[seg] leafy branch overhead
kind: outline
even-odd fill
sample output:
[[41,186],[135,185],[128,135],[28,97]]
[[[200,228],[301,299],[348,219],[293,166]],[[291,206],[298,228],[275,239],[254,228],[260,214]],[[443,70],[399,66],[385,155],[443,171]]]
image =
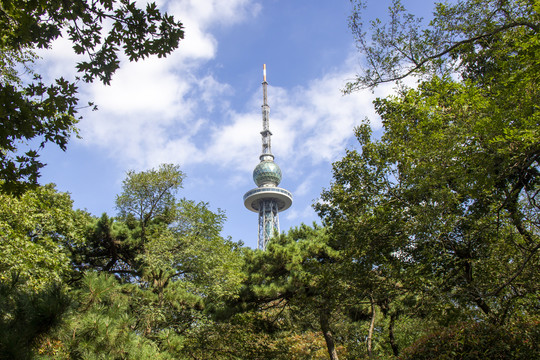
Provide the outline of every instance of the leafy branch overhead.
[[35,48],[49,48],[53,41],[67,33],[76,53],[88,55],[89,59],[81,62],[77,66],[85,81],[92,81],[96,78],[109,85],[112,74],[120,67],[119,54],[121,50],[132,61],[142,59],[151,55],[166,56],[176,49],[184,35],[182,24],[166,13],[162,14],[154,3],[147,4],[144,10],[137,7],[136,2],[127,0],[97,0],[87,1],[83,0],[69,1],[32,1],[17,0],[13,1],[2,1],[0,11],[0,48],[18,51]]
[[48,143],[53,143],[65,150],[71,134],[77,134],[77,111],[79,104],[77,81],[70,81],[62,77],[56,79],[50,84],[46,84],[41,75],[34,70],[34,63],[38,61],[33,50],[50,48],[55,40],[64,36],[68,37],[76,54],[86,56],[75,66],[84,81],[91,82],[97,79],[105,84],[109,84],[115,71],[119,68],[122,53],[132,62],[153,55],[164,57],[177,48],[184,35],[182,24],[166,13],[162,13],[154,3],[147,4],[145,10],[137,7],[136,2],[127,0],[24,1],[15,0],[0,2],[0,128],[0,179],[5,180],[0,186],[0,191],[20,193],[29,185],[36,184],[40,170],[45,164],[39,161],[39,151]]
[[349,18],[349,26],[356,40],[359,52],[364,57],[365,65],[355,80],[347,84],[344,91],[349,93],[365,88],[373,88],[383,83],[400,81],[411,75],[420,77],[432,75],[444,76],[455,73],[466,64],[467,55],[473,47],[477,53],[489,48],[491,44],[505,34],[521,34],[527,36],[535,36],[540,29],[540,17],[538,13],[538,4],[531,0],[515,1],[475,0],[459,1],[455,3],[436,3],[433,19],[424,27],[423,19],[407,12],[400,0],[394,0],[389,8],[389,22],[383,22],[379,19],[372,20],[367,27],[362,17],[368,1],[364,0],[352,0],[354,10]]

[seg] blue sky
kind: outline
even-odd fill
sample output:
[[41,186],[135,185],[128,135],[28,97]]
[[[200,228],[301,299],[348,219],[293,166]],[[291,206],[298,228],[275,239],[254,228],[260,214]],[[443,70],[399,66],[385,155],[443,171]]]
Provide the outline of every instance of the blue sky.
[[[319,220],[311,207],[331,181],[331,163],[344,155],[345,149],[355,147],[353,128],[368,117],[376,132],[381,126],[371,103],[376,96],[385,96],[392,92],[391,86],[383,86],[373,93],[366,91],[344,96],[339,90],[360,70],[361,60],[346,22],[352,6],[348,0],[214,0],[162,1],[158,5],[184,23],[185,37],[178,50],[165,59],[152,58],[136,63],[124,62],[108,87],[98,84],[80,84],[81,104],[92,101],[98,105],[99,111],[80,110],[83,119],[79,124],[81,139],[72,139],[65,153],[50,146],[41,152],[42,160],[48,164],[42,171],[41,183],[56,182],[58,190],[70,192],[76,208],[86,209],[96,216],[104,212],[115,216],[114,202],[127,170],[146,170],[165,162],[179,164],[187,176],[179,196],[209,203],[212,210],[223,209],[228,218],[222,234],[253,248],[257,242],[257,215],[244,208],[242,198],[245,192],[255,187],[251,176],[261,150],[262,66],[267,63],[268,97],[273,154],[284,175],[281,186],[293,192],[294,202],[290,209],[280,214],[281,230]],[[74,67],[77,57],[71,52],[69,42],[62,39],[56,42],[52,50],[42,53],[41,67],[47,76],[75,77]],[[368,17],[384,16],[389,0],[372,1],[368,10]],[[421,6],[424,1],[412,1],[413,5]]]

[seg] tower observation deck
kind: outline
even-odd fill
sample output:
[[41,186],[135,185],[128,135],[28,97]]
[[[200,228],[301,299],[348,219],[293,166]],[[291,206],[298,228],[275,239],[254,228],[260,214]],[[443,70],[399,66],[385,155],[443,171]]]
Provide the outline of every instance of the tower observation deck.
[[262,152],[259,158],[260,162],[255,168],[253,172],[253,180],[258,187],[247,192],[243,198],[245,207],[250,210],[259,214],[259,218],[258,249],[266,250],[267,241],[275,235],[279,234],[279,220],[278,213],[287,209],[292,205],[292,194],[287,190],[277,187],[281,181],[282,177],[281,169],[274,161],[274,156],[271,151],[271,137],[272,133],[269,129],[269,107],[267,103],[267,88],[268,84],[266,80],[266,67],[264,64],[263,69],[263,97],[262,114],[263,130],[260,132],[262,137]]

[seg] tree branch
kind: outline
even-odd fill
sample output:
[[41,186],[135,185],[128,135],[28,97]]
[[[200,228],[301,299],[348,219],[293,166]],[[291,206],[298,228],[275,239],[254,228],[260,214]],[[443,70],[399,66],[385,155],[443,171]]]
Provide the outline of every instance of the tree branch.
[[[457,42],[442,51],[422,59],[417,62],[414,67],[411,68],[403,74],[394,76],[387,78],[383,78],[377,70],[376,72],[377,76],[376,79],[364,85],[358,84],[362,81],[359,79],[354,83],[349,83],[344,91],[346,93],[351,93],[351,92],[367,88],[373,88],[380,84],[402,80],[414,73],[427,63],[431,61],[442,57],[464,45],[474,43],[482,39],[490,37],[507,30],[517,27],[527,27],[536,32],[540,31],[540,26],[529,22],[521,21],[516,21],[497,28],[490,32],[481,34],[477,36]],[[371,57],[367,60],[372,64],[372,68],[375,70],[374,61]],[[409,56],[405,56],[406,58],[410,58]]]

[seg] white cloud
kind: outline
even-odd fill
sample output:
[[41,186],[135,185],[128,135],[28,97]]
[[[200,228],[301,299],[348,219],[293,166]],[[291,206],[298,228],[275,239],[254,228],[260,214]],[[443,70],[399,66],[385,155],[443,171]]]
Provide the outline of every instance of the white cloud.
[[[185,39],[181,41],[179,49],[164,59],[153,57],[137,62],[122,61],[121,67],[114,75],[109,87],[96,82],[82,87],[83,98],[96,103],[99,109],[98,113],[87,113],[80,125],[82,137],[87,145],[105,148],[111,156],[129,167],[139,168],[153,166],[160,162],[196,163],[208,160],[208,155],[199,149],[194,140],[204,124],[206,132],[211,130],[206,119],[216,108],[227,109],[228,103],[220,99],[221,94],[232,91],[229,86],[218,82],[211,74],[197,75],[203,65],[216,56],[217,42],[208,28],[233,24],[258,12],[260,7],[252,4],[249,0],[213,1],[211,0],[162,2],[158,5],[165,9],[183,23],[186,29]],[[52,77],[68,68],[74,68],[75,58],[68,42],[62,39],[55,43],[53,52],[48,53],[48,64]],[[207,144],[210,155],[215,146]],[[221,157],[227,156],[225,152],[218,152]],[[219,133],[211,136],[219,140]],[[239,144],[239,151],[244,151],[243,146]],[[141,0],[139,6],[145,5]]]
[[293,192],[296,197],[304,196],[310,193],[311,192],[311,188],[315,178],[316,178],[318,174],[314,173],[312,173],[307,176],[296,188]]
[[149,116],[157,114],[161,117],[169,119],[176,116],[182,116],[190,112],[191,105],[183,100],[193,85],[194,80],[181,78],[170,70],[165,59],[160,59],[153,57],[140,62],[124,64],[115,74],[109,87],[98,83],[93,83],[87,91],[89,97],[98,104],[99,108],[118,116],[124,116],[131,114],[147,113]]
[[285,216],[286,220],[293,222],[304,219],[310,219],[314,218],[315,212],[312,206],[311,205],[307,205],[300,209],[294,208],[287,210],[287,212],[280,216]]
[[[85,144],[106,149],[113,158],[129,167],[142,168],[154,166],[162,162],[175,162],[183,165],[205,163],[236,169],[244,173],[251,172],[257,161],[260,150],[260,134],[261,122],[260,105],[262,101],[261,88],[257,89],[248,101],[247,112],[239,112],[231,108],[226,96],[234,91],[230,86],[220,82],[203,67],[216,55],[218,45],[212,33],[218,26],[230,26],[258,13],[261,7],[248,0],[184,0],[160,4],[186,25],[186,39],[181,42],[179,50],[164,59],[153,57],[137,63],[124,62],[113,78],[110,87],[95,83],[83,88],[83,94],[98,105],[100,112],[87,114],[80,125]],[[356,55],[352,55],[342,66],[302,87],[287,89],[269,85],[270,125],[273,134],[274,152],[278,165],[291,169],[287,176],[305,177],[299,165],[303,163],[317,164],[336,160],[353,137],[353,127],[360,124],[366,116],[370,118],[374,127],[380,127],[380,123],[374,113],[372,103],[375,95],[367,91],[344,96],[340,91],[347,79],[354,78],[350,71]],[[56,52],[48,61],[65,66],[64,61],[74,61],[74,57],[62,57],[70,51],[65,40],[55,43]],[[298,194],[307,193],[311,182],[307,180],[296,190]],[[390,87],[380,87],[377,94],[383,96],[390,92]]]
[[260,152],[260,137],[256,136],[260,130],[260,121],[254,121],[257,117],[255,113],[240,114],[231,112],[232,122],[224,125],[219,125],[213,128],[209,137],[211,139],[208,147],[204,150],[205,154],[204,158],[206,162],[220,164],[224,166],[229,166],[246,171],[252,171],[256,164],[256,160]]
[[[87,141],[111,149],[111,154],[119,160],[145,167],[154,166],[160,162],[178,162],[182,164],[208,163],[224,166],[245,172],[251,172],[257,161],[260,150],[260,140],[261,116],[259,108],[262,101],[261,89],[257,89],[248,102],[253,111],[243,113],[233,111],[227,101],[223,101],[223,94],[232,91],[228,85],[219,83],[211,74],[198,79],[193,76],[186,78],[173,76],[167,79],[168,73],[161,70],[157,63],[150,62],[136,82],[126,75],[132,73],[129,68],[119,75],[117,82],[112,84],[110,92],[96,93],[106,111],[101,112],[84,128]],[[278,164],[293,169],[303,162],[316,163],[333,161],[342,153],[346,143],[353,137],[353,127],[359,124],[367,116],[374,120],[371,124],[378,125],[371,103],[375,95],[368,92],[343,96],[340,91],[345,79],[351,75],[345,71],[346,63],[343,68],[313,81],[306,87],[287,89],[269,86],[270,124],[273,134],[274,152]],[[222,119],[206,120],[207,116],[218,116],[214,111],[217,104]],[[298,192],[308,193],[307,188]]]
[[197,25],[203,28],[220,25],[231,25],[239,22],[249,17],[255,17],[261,11],[261,6],[251,0],[183,0],[179,1],[169,1],[168,11],[174,15],[184,23],[192,19],[195,20]]

